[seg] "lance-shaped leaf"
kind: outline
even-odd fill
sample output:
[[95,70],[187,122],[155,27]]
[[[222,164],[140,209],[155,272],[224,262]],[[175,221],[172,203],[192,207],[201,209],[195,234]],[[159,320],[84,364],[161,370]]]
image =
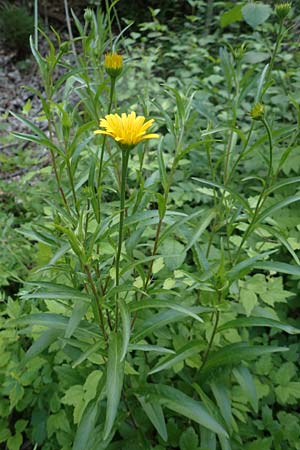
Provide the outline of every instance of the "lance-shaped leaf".
[[107,381],[106,385],[107,401],[106,418],[103,435],[103,440],[107,439],[113,427],[118,410],[122,390],[124,373],[124,361],[121,362],[122,342],[121,336],[117,333],[111,333],[109,341],[108,359],[107,366]]

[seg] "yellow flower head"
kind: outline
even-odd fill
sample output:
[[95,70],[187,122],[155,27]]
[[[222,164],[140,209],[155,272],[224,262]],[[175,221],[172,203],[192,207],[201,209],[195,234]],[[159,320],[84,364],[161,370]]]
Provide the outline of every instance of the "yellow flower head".
[[106,115],[104,119],[100,119],[99,126],[105,129],[103,130],[97,130],[93,132],[96,134],[103,134],[112,137],[119,145],[123,149],[131,149],[144,139],[159,138],[159,134],[146,134],[149,127],[153,124],[154,120],[152,118],[145,123],[145,117],[141,116],[136,116],[136,112],[132,112],[129,114],[122,113],[122,115],[114,114]]
[[114,78],[121,74],[123,66],[123,56],[116,53],[107,53],[105,56],[104,66],[106,70],[106,71],[110,76]]

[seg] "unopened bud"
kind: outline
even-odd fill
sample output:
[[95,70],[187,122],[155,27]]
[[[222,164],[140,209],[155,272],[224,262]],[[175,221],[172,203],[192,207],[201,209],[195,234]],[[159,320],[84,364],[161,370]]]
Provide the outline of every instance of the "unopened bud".
[[278,18],[282,21],[286,18],[291,8],[291,3],[280,3],[282,4],[277,4],[275,7],[275,11]]
[[258,103],[251,109],[250,114],[250,115],[253,120],[260,120],[264,117],[265,109],[263,104],[259,103]]
[[110,77],[115,78],[121,74],[123,67],[123,56],[116,53],[107,53],[105,56],[104,66],[106,71]]

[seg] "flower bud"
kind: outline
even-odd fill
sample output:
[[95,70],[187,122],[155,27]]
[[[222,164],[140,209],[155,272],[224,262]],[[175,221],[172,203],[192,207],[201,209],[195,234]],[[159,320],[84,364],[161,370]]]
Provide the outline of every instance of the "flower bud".
[[91,22],[93,19],[93,12],[91,8],[86,8],[84,14],[84,20],[87,22]]
[[104,66],[106,71],[110,77],[115,78],[121,74],[123,67],[123,56],[116,53],[107,53],[105,56]]
[[291,8],[291,3],[280,3],[282,4],[277,4],[275,7],[275,11],[278,18],[282,21],[286,18]]
[[259,120],[263,119],[265,111],[265,108],[263,104],[259,103],[256,103],[252,109],[251,108],[250,115],[253,120]]

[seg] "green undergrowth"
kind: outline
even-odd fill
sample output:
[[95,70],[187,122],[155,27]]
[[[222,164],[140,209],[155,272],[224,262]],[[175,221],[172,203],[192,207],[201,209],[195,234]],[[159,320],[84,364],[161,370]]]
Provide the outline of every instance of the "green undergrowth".
[[[192,2],[193,14],[182,19],[180,30],[161,22],[159,11],[152,11],[152,21],[126,28],[117,36],[112,33],[122,21],[113,22],[115,9],[86,11],[84,19],[73,16],[76,27],[76,54],[57,32],[39,37],[48,41],[48,55],[41,55],[31,41],[32,50],[43,84],[43,90],[32,92],[41,99],[42,115],[13,114],[28,131],[14,133],[20,140],[10,158],[1,155],[1,164],[7,174],[15,167],[28,167],[17,182],[0,181],[2,211],[0,220],[4,252],[0,256],[1,282],[0,442],[6,449],[81,450],[170,450],[274,450],[299,449],[299,307],[297,303],[300,270],[299,181],[299,60],[294,43],[294,9],[286,6],[287,16],[281,16],[275,6],[256,2],[219,2],[211,18],[208,35],[203,26],[204,2]],[[129,150],[118,147],[112,138],[93,134],[105,114],[129,112],[155,119],[151,131],[161,135]],[[113,50],[123,55],[123,71],[117,79],[110,78],[104,69],[104,54]],[[47,149],[49,165],[44,165],[35,157],[37,149]],[[47,121],[47,132],[40,130],[40,120]],[[128,156],[128,171],[123,167]]]

